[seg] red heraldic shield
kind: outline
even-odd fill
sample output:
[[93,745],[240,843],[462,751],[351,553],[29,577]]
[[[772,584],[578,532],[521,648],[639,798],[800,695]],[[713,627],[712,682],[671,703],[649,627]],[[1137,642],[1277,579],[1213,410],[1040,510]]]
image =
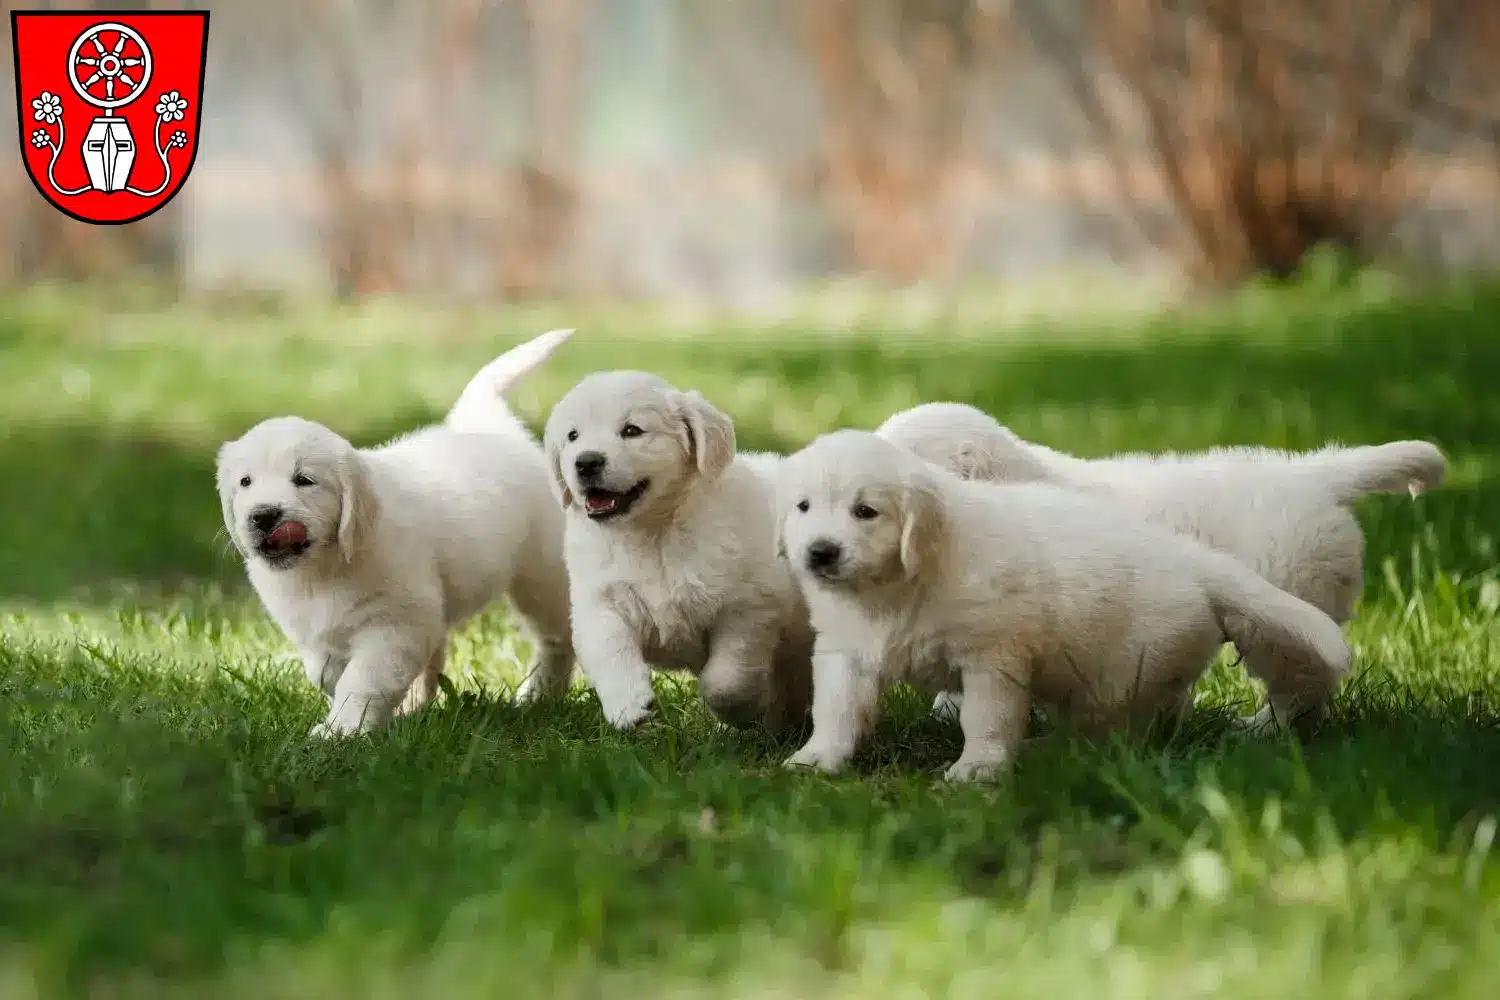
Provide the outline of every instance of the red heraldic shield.
[[11,16],[21,153],[29,175],[40,194],[66,215],[89,224],[117,225],[138,221],[160,209],[180,191],[196,159],[199,144],[209,16],[207,12],[98,11],[16,11]]

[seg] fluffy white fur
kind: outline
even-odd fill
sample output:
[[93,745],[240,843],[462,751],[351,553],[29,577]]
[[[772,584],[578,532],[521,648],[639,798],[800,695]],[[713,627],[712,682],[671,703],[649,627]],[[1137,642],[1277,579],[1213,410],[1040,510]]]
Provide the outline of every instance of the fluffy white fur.
[[566,341],[572,330],[557,330],[540,336],[499,357],[476,374],[444,421],[372,449],[359,449],[323,425],[296,417],[269,418],[219,450],[217,476],[225,527],[247,565],[248,575],[265,608],[301,654],[307,677],[330,698],[329,713],[313,735],[339,734],[377,729],[398,711],[419,708],[434,695],[450,631],[505,593],[533,635],[538,656],[520,696],[528,698],[565,692],[572,670],[566,575],[562,557],[562,519],[551,497],[543,450],[507,408],[501,395]]
[[650,667],[692,672],[707,705],[722,720],[738,727],[757,723],[775,728],[804,719],[809,701],[811,634],[806,610],[787,566],[774,556],[771,475],[780,458],[767,454],[737,454],[732,420],[697,393],[681,391],[654,375],[629,370],[594,374],[581,381],[552,409],[544,435],[557,499],[566,511],[565,550],[573,604],[573,638],[580,666],[597,693],[606,719],[619,729],[633,726],[649,716],[654,706]]
[[[975,407],[955,403],[927,403],[891,416],[875,433],[964,478],[1000,482],[1047,482],[1120,503],[1149,521],[1237,557],[1271,583],[1308,602],[1341,623],[1349,620],[1363,584],[1364,536],[1349,506],[1370,492],[1416,492],[1441,484],[1447,466],[1443,455],[1432,443],[1404,441],[1369,447],[1329,447],[1301,454],[1258,448],[1223,448],[1201,453],[1148,455],[1131,454],[1093,460],[1078,458],[1024,440]],[[1271,684],[1269,703],[1256,720],[1315,724],[1326,712],[1326,700],[1299,703],[1292,692]],[[1251,673],[1269,679],[1295,676],[1289,665],[1270,661],[1279,654],[1270,646],[1254,646],[1243,653]],[[953,694],[939,694],[935,708],[941,714],[953,714],[959,699]]]
[[1319,610],[1269,584],[1237,560],[1081,494],[1043,484],[997,485],[965,481],[868,432],[844,431],[824,436],[783,463],[778,504],[780,549],[803,585],[816,633],[812,738],[786,764],[836,771],[844,767],[873,723],[882,688],[900,680],[953,687],[950,671],[961,681],[964,752],[946,774],[956,781],[994,775],[1008,764],[1023,738],[1033,697],[1084,731],[1107,732],[1163,709],[1186,707],[1194,683],[1226,637],[1244,652],[1275,649],[1271,662],[1288,665],[1284,684],[1321,686],[1347,671],[1350,652],[1337,623]]

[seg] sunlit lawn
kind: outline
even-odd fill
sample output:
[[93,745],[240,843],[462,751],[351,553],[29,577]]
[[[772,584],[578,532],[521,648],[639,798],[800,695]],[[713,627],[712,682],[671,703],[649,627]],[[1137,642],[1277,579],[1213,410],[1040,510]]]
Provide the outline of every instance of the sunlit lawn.
[[[1490,852],[1500,800],[1500,593],[1492,528],[1500,511],[1500,293],[1470,290],[1414,301],[1351,292],[1250,296],[1201,316],[1015,328],[939,307],[865,313],[810,311],[754,320],[630,313],[427,311],[389,306],[339,313],[112,312],[85,300],[31,295],[0,310],[0,996],[283,997],[619,997],[718,994],[740,997],[1470,997],[1494,997],[1500,960],[1500,884]],[[1365,602],[1350,629],[1358,664],[1331,726],[1307,745],[1230,736],[1213,709],[1255,695],[1226,664],[1204,684],[1200,724],[1146,746],[1039,743],[1001,789],[947,789],[938,778],[960,738],[900,691],[853,775],[836,780],[780,772],[793,744],[716,730],[686,684],[660,682],[661,721],[638,733],[611,734],[582,688],[564,708],[518,711],[505,700],[525,653],[498,609],[453,639],[453,694],[375,738],[328,746],[303,740],[321,706],[227,552],[211,479],[216,444],[264,416],[291,411],[324,421],[362,445],[436,417],[479,363],[552,325],[578,325],[578,337],[515,396],[533,425],[576,378],[599,367],[645,367],[704,392],[735,416],[742,447],[792,449],[830,426],[867,426],[923,398],[979,403],[1026,436],[1083,454],[1249,442],[1292,447],[1424,436],[1450,452],[1452,485],[1419,500],[1379,496],[1360,509],[1370,542]]]

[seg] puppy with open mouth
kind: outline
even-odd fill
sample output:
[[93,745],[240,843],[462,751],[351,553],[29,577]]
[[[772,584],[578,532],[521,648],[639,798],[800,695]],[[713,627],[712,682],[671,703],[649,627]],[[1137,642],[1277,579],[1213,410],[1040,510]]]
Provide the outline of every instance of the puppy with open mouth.
[[543,439],[557,499],[567,514],[564,543],[573,604],[573,637],[579,664],[597,694],[606,719],[617,728],[630,728],[649,716],[654,706],[650,667],[688,671],[697,678],[700,693],[714,714],[731,725],[779,727],[805,719],[809,699],[811,634],[804,604],[786,566],[774,556],[771,478],[778,456],[738,454],[732,420],[697,393],[680,391],[661,378],[643,372],[619,371],[593,374],[580,382],[551,410]]
[[329,698],[329,713],[313,734],[328,735],[372,730],[386,723],[399,709],[415,710],[434,696],[450,631],[506,594],[533,638],[536,657],[520,697],[528,699],[565,692],[573,667],[561,516],[550,496],[549,476],[541,448],[505,404],[503,394],[562,345],[573,331],[558,329],[527,342],[499,357],[475,375],[443,422],[372,449],[360,449],[322,424],[296,417],[269,418],[219,450],[217,480],[226,531],[246,562],[249,579],[269,614],[299,650],[307,677]]
[[1272,586],[1237,560],[1080,494],[1043,484],[1001,485],[965,481],[868,432],[842,431],[821,437],[783,463],[778,504],[780,550],[803,586],[816,632],[812,737],[786,764],[841,771],[873,725],[883,687],[905,679],[932,687],[959,675],[964,750],[946,775],[955,781],[992,777],[1007,769],[1025,734],[1030,704],[1034,698],[1085,732],[1106,733],[1190,704],[1192,687],[1226,638],[1246,653],[1264,645],[1304,667],[1311,684],[1346,673],[1351,654],[1337,623],[1314,607]]

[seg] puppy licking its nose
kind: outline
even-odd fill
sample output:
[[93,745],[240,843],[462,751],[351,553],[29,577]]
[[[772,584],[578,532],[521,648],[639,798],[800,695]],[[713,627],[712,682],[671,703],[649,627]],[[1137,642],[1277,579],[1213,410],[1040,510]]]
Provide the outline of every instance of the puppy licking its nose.
[[533,656],[518,700],[557,696],[567,691],[573,668],[567,575],[562,552],[562,515],[548,494],[550,475],[543,451],[506,404],[503,394],[565,342],[571,331],[546,333],[506,352],[472,376],[442,422],[400,436],[379,447],[360,448],[327,426],[295,416],[270,417],[220,448],[215,477],[224,525],[266,610],[299,652],[306,678],[328,698],[328,713],[312,732],[319,737],[370,731],[431,701],[444,669],[448,634],[504,596],[530,634]]
[[310,548],[310,534],[307,525],[299,520],[286,518],[285,508],[275,505],[263,505],[251,509],[246,519],[251,534],[258,538],[256,549],[274,565],[281,567]]
[[266,535],[263,547],[281,551],[293,550],[308,543],[309,537],[306,525],[298,521],[288,521],[281,523],[273,530]]

